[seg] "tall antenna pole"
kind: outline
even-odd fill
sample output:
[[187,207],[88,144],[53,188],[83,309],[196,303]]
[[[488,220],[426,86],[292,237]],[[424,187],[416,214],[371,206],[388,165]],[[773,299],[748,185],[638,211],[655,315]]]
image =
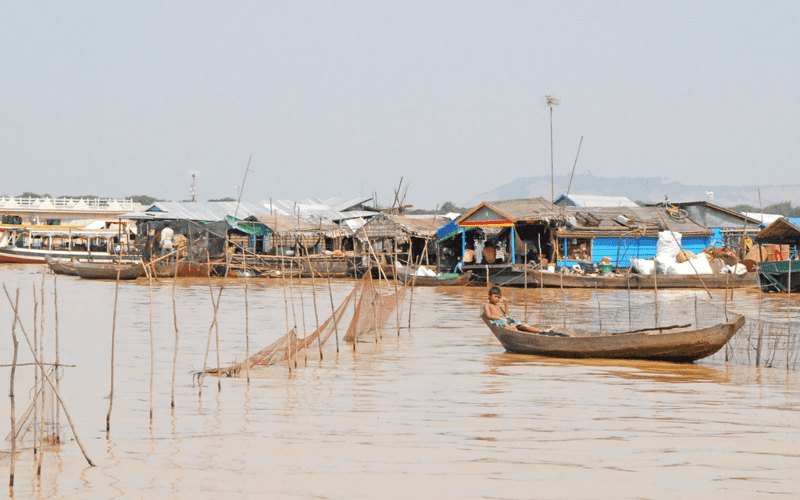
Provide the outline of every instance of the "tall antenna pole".
[[551,203],[554,203],[554,171],[553,148],[553,107],[561,103],[556,97],[551,94],[545,96],[546,102],[550,109],[550,124],[551,146]]
[[196,171],[191,171],[190,173],[192,177],[192,182],[190,188],[190,202],[195,202],[196,200],[196,196],[197,192],[195,186],[195,184],[196,176],[198,172]]
[[252,157],[252,153],[248,160],[248,162],[244,176],[242,184],[241,189],[239,189],[238,195],[237,204],[234,217],[235,219],[238,215],[238,211],[244,186]]

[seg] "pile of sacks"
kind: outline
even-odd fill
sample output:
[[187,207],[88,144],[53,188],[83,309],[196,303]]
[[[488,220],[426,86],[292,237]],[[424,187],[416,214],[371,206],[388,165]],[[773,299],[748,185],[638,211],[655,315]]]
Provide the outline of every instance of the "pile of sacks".
[[656,256],[654,260],[646,259],[632,259],[632,263],[636,271],[641,274],[653,274],[654,270],[659,274],[689,275],[700,274],[733,273],[740,275],[747,273],[746,266],[736,262],[736,258],[732,251],[726,248],[706,248],[698,256],[690,251],[681,249],[681,234],[668,231],[661,231],[656,246]]

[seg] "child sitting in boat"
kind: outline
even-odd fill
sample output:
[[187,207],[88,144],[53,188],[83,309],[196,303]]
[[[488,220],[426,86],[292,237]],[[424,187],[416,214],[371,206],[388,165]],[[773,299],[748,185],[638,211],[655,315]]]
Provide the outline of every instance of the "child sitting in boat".
[[508,299],[504,298],[499,287],[494,286],[489,289],[488,296],[488,302],[483,305],[482,315],[493,324],[505,327],[509,329],[537,333],[551,331],[553,328],[545,329],[540,329],[523,323],[509,316],[507,311]]

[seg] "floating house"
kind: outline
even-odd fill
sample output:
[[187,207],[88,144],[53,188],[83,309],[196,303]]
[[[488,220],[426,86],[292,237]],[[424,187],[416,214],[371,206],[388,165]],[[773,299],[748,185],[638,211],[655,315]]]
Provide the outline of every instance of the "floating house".
[[743,258],[752,242],[752,240],[765,225],[761,223],[760,219],[705,201],[698,201],[694,202],[677,202],[672,204],[687,211],[689,219],[696,223],[713,231],[714,238],[709,246],[721,246],[726,247],[738,254],[740,259]]
[[[662,207],[619,206],[611,207],[556,207],[543,198],[483,202],[453,223],[440,228],[438,235],[442,246],[454,247],[459,239],[461,254],[468,248],[475,251],[475,266],[491,264],[495,266],[535,262],[541,265],[552,262],[564,266],[599,262],[606,256],[617,267],[628,267],[631,258],[654,258],[659,232],[669,230],[682,235],[682,248],[698,253],[713,242],[713,232],[687,218],[680,220],[672,219]],[[484,262],[482,248],[488,244],[494,248],[495,263]]]

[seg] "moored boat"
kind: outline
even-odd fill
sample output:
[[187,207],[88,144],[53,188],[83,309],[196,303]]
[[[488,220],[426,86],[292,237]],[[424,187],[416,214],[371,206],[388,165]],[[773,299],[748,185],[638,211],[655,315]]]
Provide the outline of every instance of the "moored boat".
[[722,348],[744,324],[746,318],[742,315],[736,315],[727,321],[703,328],[694,327],[690,324],[665,326],[654,328],[615,333],[603,333],[594,331],[574,329],[557,329],[548,332],[534,333],[514,330],[493,324],[484,318],[487,325],[508,352],[567,358],[602,358],[658,360],[677,362],[689,362],[701,359],[712,355]]
[[719,289],[730,288],[753,287],[759,285],[755,273],[748,273],[741,275],[730,273],[682,275],[665,274],[649,275],[627,272],[607,275],[599,274],[585,275],[554,273],[538,270],[528,270],[528,286],[601,289],[675,289],[692,288],[696,289],[711,288]]
[[409,272],[404,273],[398,272],[398,277],[403,283],[407,283],[416,286],[462,286],[468,284],[472,275],[472,271],[468,271],[462,274],[456,273],[449,273],[433,276],[415,275]]
[[118,276],[122,280],[128,280],[135,279],[145,274],[145,269],[141,262],[137,263],[109,263],[87,262],[73,261],[72,264],[79,277],[86,279],[95,279],[116,280]]

